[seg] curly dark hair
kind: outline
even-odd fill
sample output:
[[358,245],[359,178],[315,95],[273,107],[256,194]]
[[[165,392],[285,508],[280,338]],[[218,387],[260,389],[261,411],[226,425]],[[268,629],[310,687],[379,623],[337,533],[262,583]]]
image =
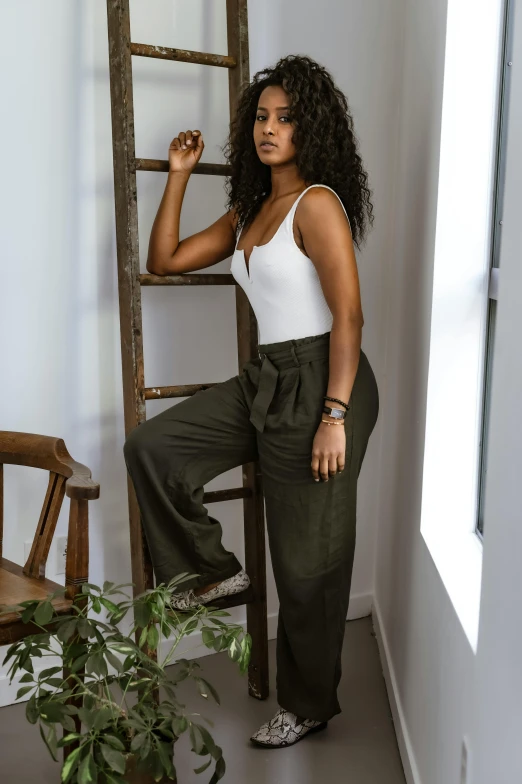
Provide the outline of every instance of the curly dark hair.
[[271,168],[259,159],[253,139],[253,126],[260,94],[267,85],[280,85],[289,95],[290,114],[294,129],[292,140],[296,148],[296,163],[300,175],[306,183],[327,185],[336,191],[344,205],[350,220],[354,244],[359,248],[365,237],[368,223],[373,224],[373,206],[370,200],[371,192],[368,186],[368,178],[358,151],[358,141],[353,130],[353,121],[346,98],[326,69],[307,55],[288,55],[278,60],[274,67],[258,71],[240,95],[235,116],[231,122],[229,135],[222,150],[232,172],[225,181],[225,189],[228,196],[227,210],[234,209],[238,217],[238,227],[250,224],[258,213],[266,195],[271,189]]

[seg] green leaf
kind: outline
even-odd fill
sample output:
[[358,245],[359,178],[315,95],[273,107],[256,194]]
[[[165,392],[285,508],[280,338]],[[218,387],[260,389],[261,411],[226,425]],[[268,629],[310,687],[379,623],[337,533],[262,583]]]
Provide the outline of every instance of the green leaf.
[[38,605],[38,600],[34,601],[33,599],[27,606],[23,613],[21,614],[21,618],[24,623],[28,623],[32,619],[36,609]]
[[118,643],[111,643],[110,646],[115,651],[125,654],[137,654],[137,649],[133,647],[128,644]]
[[52,726],[47,737],[45,734],[41,723],[39,727],[40,734],[52,757],[54,761],[58,761],[57,757],[57,753],[56,734],[54,728]]
[[[25,657],[23,664],[21,662],[21,667],[27,671],[34,674],[34,669],[31,661],[29,657]],[[26,652],[29,654],[29,651]]]
[[62,668],[61,666],[55,666],[41,671],[39,674],[39,679],[40,681],[44,680],[49,677],[56,674],[56,673],[61,672]]
[[74,721],[70,715],[64,714],[61,719],[61,723],[64,728],[65,729],[71,731],[69,732],[74,732],[76,728],[75,722]]
[[115,736],[111,735],[104,735],[104,738],[107,743],[114,748],[120,751],[125,751],[125,745],[120,739]]
[[47,678],[45,681],[45,685],[53,687],[55,689],[60,689],[64,683],[64,682],[63,678]]
[[189,733],[192,744],[192,751],[197,754],[201,754],[204,747],[204,743],[202,735],[199,729],[198,725],[191,722],[189,726]]
[[93,673],[101,677],[105,677],[108,672],[106,663],[101,652],[97,652],[88,657],[85,667],[87,673]]
[[[199,677],[199,681],[201,681],[208,690],[210,692],[217,703],[220,704],[220,699],[218,694],[215,688],[208,681],[201,677]],[[199,682],[198,686],[200,686]]]
[[[142,732],[146,730],[146,726],[142,719],[138,716],[137,718],[129,718],[124,721],[125,726]],[[131,715],[133,712],[131,709]]]
[[188,724],[187,720],[185,716],[175,716],[172,721],[172,728],[175,735],[179,737],[182,733],[186,731]]
[[155,783],[156,782],[164,781],[164,771],[159,754],[154,750],[147,761],[150,768],[152,777]]
[[104,654],[107,660],[114,668],[117,672],[121,672],[123,668],[121,660],[117,656],[109,650],[104,650]]
[[68,745],[73,741],[84,737],[83,735],[75,732],[69,733],[59,740],[57,744],[60,748]]
[[134,752],[138,751],[144,744],[147,737],[147,732],[140,732],[135,735],[132,740],[131,745],[131,751]]
[[90,593],[90,591],[93,591],[100,592],[100,588],[97,585],[86,582],[82,584],[82,592],[85,593]]
[[41,717],[47,721],[52,722],[60,722],[62,717],[64,714],[64,708],[63,704],[56,702],[48,702],[40,707],[40,713]]
[[26,717],[30,724],[34,724],[37,722],[39,713],[36,703],[36,699],[34,695],[29,699],[26,705]]
[[158,742],[157,745],[157,751],[162,765],[165,772],[170,775],[172,768],[172,759],[173,751],[171,745],[166,743]]
[[100,601],[104,607],[114,614],[120,612],[120,608],[115,604],[104,597],[100,597]]
[[119,777],[120,776],[116,777],[105,771],[105,775],[107,784],[126,784],[127,780]]
[[76,629],[77,623],[77,619],[71,619],[61,625],[57,632],[56,636],[60,642],[67,642],[71,638],[74,633]]
[[89,650],[88,644],[87,644],[82,641],[76,641],[78,642],[73,642],[68,646],[67,657],[69,662],[73,659],[88,652]]
[[71,671],[74,673],[78,672],[83,666],[89,657],[89,653],[88,655],[87,653],[82,655],[74,661],[71,667]]
[[3,664],[4,664],[13,656],[14,656],[17,651],[17,649],[21,647],[23,645],[23,641],[17,641],[10,646],[7,651],[4,659],[2,663]]
[[151,678],[147,677],[142,678],[137,680],[132,680],[132,675],[129,684],[129,690],[133,690],[137,689],[140,685],[151,682]]
[[195,630],[198,626],[199,622],[199,618],[193,618],[186,623],[184,628],[184,632],[185,634],[189,634]]
[[236,638],[233,638],[229,646],[229,655],[232,660],[236,661],[240,658],[241,654],[241,649],[239,644]]
[[119,751],[106,744],[102,743],[100,746],[103,757],[111,769],[121,774],[125,773],[126,761],[124,755]]
[[96,712],[93,723],[92,729],[98,731],[106,727],[109,723],[113,716],[113,712],[110,707],[104,706]]
[[223,777],[226,769],[225,761],[223,757],[221,757],[217,760],[214,773],[209,783],[210,784],[214,784]]
[[78,774],[78,784],[93,784],[97,778],[97,772],[94,760],[90,752],[82,761],[80,764]]
[[99,614],[101,611],[101,605],[100,600],[96,597],[94,597],[92,601],[93,602],[92,606],[94,611]]
[[148,630],[147,626],[145,626],[142,631],[139,640],[139,647],[142,648],[147,640]]
[[21,688],[17,691],[16,700],[20,699],[23,696],[34,688],[32,685],[30,686],[26,686]]
[[219,652],[220,651],[227,647],[227,641],[225,635],[221,634],[218,634],[215,640],[214,649]]
[[168,621],[168,619],[165,619],[163,623],[160,624],[162,633],[165,638],[168,638],[170,634],[170,629]]
[[210,757],[207,762],[203,764],[203,765],[196,769],[193,769],[195,773],[199,774],[200,773],[207,769],[210,765],[212,761],[212,758]]
[[76,767],[78,762],[78,758],[81,752],[81,747],[77,747],[67,756],[64,762],[61,773],[61,780],[63,784],[65,784],[70,778],[73,772]]
[[57,742],[56,727],[52,726],[50,730],[47,738],[49,747],[54,760],[58,762],[57,753],[58,755]]
[[92,623],[88,619],[84,618],[80,618],[78,622],[78,631],[81,637],[87,639],[94,634]]
[[135,622],[138,626],[142,628],[147,626],[150,620],[151,616],[151,611],[149,605],[143,602],[139,602],[134,607],[134,618]]
[[203,643],[208,647],[213,647],[215,636],[215,632],[211,629],[207,627],[203,627],[201,631]]
[[79,717],[81,721],[86,727],[88,730],[92,729],[96,713],[95,711],[84,708],[80,708],[78,712]]
[[39,625],[43,626],[50,622],[51,618],[52,620],[54,610],[52,604],[48,601],[43,601],[38,607],[34,615],[34,619]]
[[145,740],[142,747],[141,748],[140,752],[140,756],[143,760],[144,759],[149,755],[151,748],[151,738],[150,734],[146,734]]
[[156,625],[151,625],[148,631],[147,640],[149,645],[152,650],[156,650],[158,644],[159,638],[159,634]]
[[220,747],[216,745],[212,737],[207,729],[203,725],[198,725],[199,730],[205,743],[205,745],[209,752],[217,761],[222,755],[222,751]]

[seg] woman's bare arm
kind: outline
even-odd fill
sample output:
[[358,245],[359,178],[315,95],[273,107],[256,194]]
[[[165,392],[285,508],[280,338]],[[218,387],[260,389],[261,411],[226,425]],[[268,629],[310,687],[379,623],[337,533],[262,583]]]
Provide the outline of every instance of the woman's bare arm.
[[169,148],[169,173],[164,193],[151,231],[146,266],[149,273],[160,275],[180,274],[209,267],[225,259],[233,253],[236,241],[235,230],[237,218],[233,211],[227,212],[207,228],[180,241],[179,236],[180,213],[188,180],[203,151],[203,143],[200,131],[181,133],[174,139]]
[[364,320],[362,310],[357,265],[349,223],[337,196],[323,188],[310,189],[301,200],[296,211],[295,219],[307,254],[315,265],[323,291],[333,317],[330,340],[330,365],[329,380],[326,394],[348,402],[350,397],[358,366]]

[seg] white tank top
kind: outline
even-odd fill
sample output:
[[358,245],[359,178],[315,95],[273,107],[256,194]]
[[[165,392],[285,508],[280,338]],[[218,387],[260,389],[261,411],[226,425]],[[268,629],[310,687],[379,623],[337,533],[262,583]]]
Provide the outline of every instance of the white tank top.
[[[293,218],[299,201],[306,191],[313,187],[325,187],[335,193],[334,189],[322,184],[312,184],[299,195],[271,240],[260,246],[253,246],[249,259],[249,272],[247,272],[243,249],[238,251],[239,230],[236,239],[236,247],[231,260],[231,273],[248,298],[258,323],[258,343],[263,344],[321,334],[331,330],[333,317],[324,295],[318,274],[312,260],[300,250],[295,241],[293,233]],[[340,201],[350,225],[348,216],[340,198],[335,194]]]

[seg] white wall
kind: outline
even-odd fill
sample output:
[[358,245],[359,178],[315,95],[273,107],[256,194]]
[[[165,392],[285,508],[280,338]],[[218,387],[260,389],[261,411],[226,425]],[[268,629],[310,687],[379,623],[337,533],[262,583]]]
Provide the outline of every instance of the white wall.
[[[3,174],[1,221],[3,281],[1,345],[4,373],[1,389],[2,428],[61,436],[74,458],[88,465],[101,485],[100,499],[91,504],[90,580],[94,582],[131,580],[125,467],[121,450],[124,440],[115,246],[111,125],[105,2],[31,1],[1,5],[0,24],[5,33],[0,73],[7,121],[2,124]],[[348,97],[374,193],[375,227],[359,259],[365,321],[363,346],[384,389],[384,339],[392,221],[393,182],[399,106],[400,27],[402,6],[388,0],[375,3],[299,0],[249,0],[250,74],[290,52],[308,53],[328,67]],[[237,372],[234,291],[199,287],[193,290],[143,290],[146,385],[224,380]],[[205,137],[204,162],[219,162],[228,124],[227,70],[133,58],[137,157],[165,158],[171,138],[187,128],[201,128]],[[226,53],[225,1],[192,0],[189,13],[181,0],[131,1],[131,40]],[[370,443],[360,479],[359,524],[350,618],[370,613],[377,518],[376,478],[378,474],[382,416]],[[23,563],[23,540],[32,537],[45,491],[46,475],[12,466],[6,467],[6,516],[5,557]],[[222,178],[197,176],[189,181],[181,221],[182,237],[199,230],[223,214],[225,201]],[[148,236],[163,190],[166,174],[137,173],[142,269],[145,265]],[[224,525],[224,545],[243,558],[243,523],[239,501],[212,506]],[[269,632],[275,637],[277,598],[269,559]],[[240,485],[239,467],[207,484],[208,490]],[[147,403],[149,417],[173,402]],[[0,705],[12,696],[0,676]],[[56,533],[66,533],[67,500]],[[233,619],[245,619],[244,606],[232,610]],[[229,260],[218,264],[216,271],[229,271]],[[52,552],[47,575],[55,580]]]
[[[518,485],[522,469],[519,416],[522,383],[519,346],[522,329],[520,306],[521,279],[520,264],[520,139],[522,135],[522,72],[520,58],[514,57],[513,94],[518,96],[510,121],[510,141],[493,384],[485,516],[484,564],[478,649],[475,656],[420,532],[421,494],[435,232],[445,36],[447,4],[444,0],[406,1],[399,153],[397,157],[394,242],[390,249],[394,274],[390,276],[384,404],[382,415],[382,458],[379,495],[379,534],[376,559],[375,614],[408,780],[417,784],[460,784],[461,740],[466,735],[470,750],[470,784],[511,784],[522,779],[520,736],[522,730],[520,652],[522,634],[519,620],[521,587],[519,560],[522,544],[522,535]],[[518,3],[517,38],[516,52],[522,48],[522,13]]]

